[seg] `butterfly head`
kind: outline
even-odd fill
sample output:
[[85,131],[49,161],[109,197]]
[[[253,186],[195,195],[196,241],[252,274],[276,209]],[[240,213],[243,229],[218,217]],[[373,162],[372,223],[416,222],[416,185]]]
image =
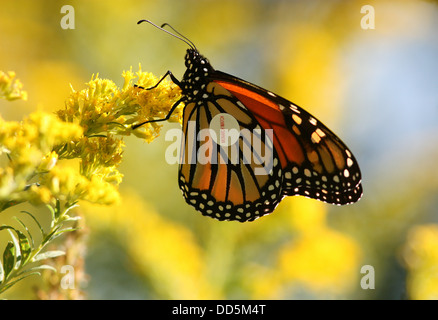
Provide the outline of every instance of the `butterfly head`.
[[183,92],[188,98],[190,100],[204,93],[206,85],[209,81],[208,78],[214,70],[211,66],[208,60],[203,56],[196,50],[190,47],[187,51],[185,58],[185,65],[187,69],[183,77],[182,82],[182,88]]
[[[211,66],[207,58],[206,58],[202,55],[196,50],[192,48],[188,48],[187,51],[185,58],[185,66],[186,66],[188,70],[193,70],[193,71],[197,68],[201,68],[201,69],[197,71],[204,71],[204,73],[208,72],[211,68]],[[208,70],[206,70],[202,69],[204,68]]]

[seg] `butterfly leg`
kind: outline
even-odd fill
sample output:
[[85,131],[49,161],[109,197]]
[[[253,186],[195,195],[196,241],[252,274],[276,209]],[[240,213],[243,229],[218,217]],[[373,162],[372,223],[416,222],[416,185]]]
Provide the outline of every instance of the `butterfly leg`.
[[165,74],[154,86],[147,88],[135,84],[134,87],[146,90],[150,90],[154,89],[168,76],[170,76],[171,80],[177,85],[181,87],[180,82],[172,73],[170,70],[165,73]]
[[132,128],[134,130],[143,125],[147,123],[158,122],[164,121],[168,120],[176,108],[183,100],[183,98],[181,98],[181,99],[174,103],[171,108],[169,112],[166,116],[165,118],[159,119],[155,119],[146,121],[139,124],[133,125]]
[[[171,108],[169,112],[164,119],[156,119],[147,121],[137,124],[133,125],[132,128],[134,130],[143,125],[147,123],[158,122],[164,121],[168,120],[176,108],[183,100],[183,98],[181,98],[181,99],[174,103]],[[155,88],[169,75],[171,79],[176,85],[180,86],[180,81],[174,76],[170,70],[166,72],[166,73],[155,85],[149,88],[145,88],[141,86],[135,85],[134,86],[134,87],[139,88],[146,90],[150,90]]]

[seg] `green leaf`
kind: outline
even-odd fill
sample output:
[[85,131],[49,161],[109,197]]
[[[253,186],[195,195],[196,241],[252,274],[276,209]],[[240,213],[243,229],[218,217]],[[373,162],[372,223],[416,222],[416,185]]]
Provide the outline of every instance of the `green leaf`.
[[75,231],[80,229],[82,228],[77,228],[71,227],[73,228],[67,228],[57,231],[59,230],[56,230],[50,234],[50,236],[47,242],[50,242],[54,240],[64,233],[66,232],[70,232]]
[[24,202],[24,200],[20,201],[8,201],[4,202],[2,206],[0,207],[0,211],[3,211],[10,207],[17,205]]
[[13,244],[15,248],[15,262],[14,269],[18,269],[21,263],[22,259],[21,249],[20,246],[19,241],[12,231],[10,230],[18,231],[14,228],[9,226],[7,228],[10,235],[12,239]]
[[19,244],[21,252],[22,260],[22,264],[25,264],[28,260],[30,257],[30,256],[32,249],[29,240],[24,233],[16,229],[15,228],[15,232],[16,232],[18,236]]
[[52,251],[48,251],[37,255],[33,258],[33,262],[34,262],[47,259],[50,258],[52,258],[60,256],[65,255],[65,252],[63,251],[58,250],[54,250]]
[[54,239],[57,237],[54,237],[54,236],[58,230],[62,227],[61,225],[57,225],[49,234],[48,233],[44,239],[43,238],[42,247],[43,247],[49,243]]
[[58,219],[61,213],[61,205],[59,199],[56,199],[56,206],[55,215],[55,219]]
[[15,247],[13,242],[12,241],[8,241],[8,243],[3,253],[3,257],[4,275],[4,279],[7,279],[8,276],[13,269],[15,260]]
[[107,138],[107,135],[97,134],[88,136],[89,138],[93,138],[98,137]]
[[62,233],[69,232],[77,231],[78,230],[82,228],[78,228],[72,227],[70,228],[65,228],[56,232],[55,235],[58,236],[62,234]]
[[0,260],[0,284],[3,283],[3,282],[5,278],[5,274],[2,262]]
[[[1,228],[0,226],[0,231],[4,229],[8,229],[9,232],[17,249],[16,260],[16,264],[15,268],[19,267],[20,263],[26,263],[30,255],[32,248],[31,248],[29,240],[24,233],[17,229],[10,226],[2,226]],[[18,238],[18,239],[15,237],[11,230],[12,230],[17,234]],[[24,225],[17,217],[16,221],[17,220]]]
[[65,209],[65,213],[64,214],[68,213],[70,210],[76,207],[78,207],[80,206],[76,203],[78,202],[75,202],[73,203]]
[[68,217],[64,220],[63,221],[63,222],[67,222],[76,221],[80,220],[82,218],[79,216],[76,216],[72,217]]
[[23,276],[19,278],[18,278],[4,286],[3,288],[0,288],[0,293],[4,292],[5,291],[11,287],[18,282],[32,275],[41,275],[41,273],[37,272],[31,272],[33,273],[26,274]]
[[51,214],[52,221],[51,223],[51,227],[53,227],[54,222],[55,224],[56,216],[56,209],[50,205],[48,204],[46,205],[49,210]]
[[30,213],[26,211],[20,211],[23,213],[27,214],[35,221],[38,226],[40,231],[43,238],[45,237],[45,233],[44,230],[41,225],[35,217]]
[[[31,252],[31,249],[29,241],[25,234],[18,230],[10,226],[1,226],[0,231],[6,229],[8,230],[13,241],[13,243],[16,249],[16,253],[15,264],[14,268],[17,269],[20,267],[20,264],[27,262]],[[14,234],[11,230],[12,230],[16,233],[17,237]]]
[[41,270],[50,270],[56,273],[58,271],[53,266],[47,265],[39,265],[41,266],[37,266],[30,268],[29,268],[17,274],[17,277],[24,275],[25,275],[28,273],[34,273]]
[[28,239],[30,240],[31,250],[33,250],[35,245],[32,235],[30,231],[27,226],[27,225],[24,224],[18,217],[14,217],[14,219],[20,223],[21,225],[26,231],[28,235]]

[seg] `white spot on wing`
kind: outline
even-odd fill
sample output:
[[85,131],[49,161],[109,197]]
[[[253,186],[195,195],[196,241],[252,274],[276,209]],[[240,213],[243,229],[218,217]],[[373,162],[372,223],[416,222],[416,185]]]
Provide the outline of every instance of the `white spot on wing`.
[[292,117],[293,121],[299,125],[302,123],[302,119],[298,116],[295,114],[293,114]]
[[237,102],[236,102],[239,107],[245,110],[247,109],[242,102],[238,100]]

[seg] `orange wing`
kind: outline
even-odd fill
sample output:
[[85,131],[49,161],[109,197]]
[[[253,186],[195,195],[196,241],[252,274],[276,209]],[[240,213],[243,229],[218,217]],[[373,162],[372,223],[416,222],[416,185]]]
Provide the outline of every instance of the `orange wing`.
[[[251,113],[227,90],[218,84],[212,82],[207,87],[207,92],[211,94],[210,99],[199,102],[193,102],[186,105],[183,117],[183,131],[185,135],[180,161],[179,176],[180,187],[187,202],[204,214],[222,220],[250,221],[273,211],[281,199],[282,169],[269,137],[265,136],[265,132]],[[199,133],[204,130],[210,128],[211,121],[217,114],[226,113],[232,115],[238,122],[240,131],[248,133],[240,135],[237,142],[230,146],[224,146],[216,143],[214,139],[208,135],[201,139]],[[258,152],[254,147],[256,139],[264,154]],[[260,129],[253,132],[243,130],[248,128]],[[237,160],[232,157],[233,153],[238,155]],[[265,157],[270,153],[272,157]],[[259,159],[266,159],[265,163]]]
[[221,72],[217,71],[217,83],[228,90],[243,103],[254,116],[264,129],[272,128],[274,133],[274,148],[278,154],[283,171],[282,195],[300,195],[339,205],[353,203],[359,200],[362,195],[361,176],[359,167],[356,160],[346,145],[329,129],[322,123],[303,109],[289,101],[271,92],[245,81]]

